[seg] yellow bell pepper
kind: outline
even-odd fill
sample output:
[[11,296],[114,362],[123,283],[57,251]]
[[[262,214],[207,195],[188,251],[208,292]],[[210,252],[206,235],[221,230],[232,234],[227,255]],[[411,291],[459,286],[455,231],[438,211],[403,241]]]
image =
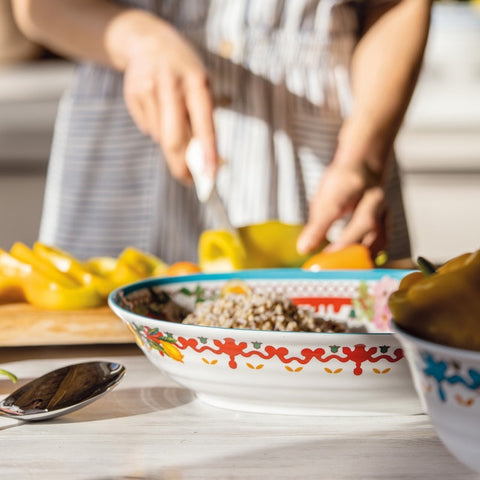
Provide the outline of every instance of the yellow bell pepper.
[[60,271],[49,258],[40,256],[21,242],[17,242],[12,247],[10,251],[11,256],[28,267],[23,267],[24,275],[19,279],[25,297],[29,303],[40,308],[58,310],[87,308],[100,306],[104,303],[104,299],[99,293],[93,283],[83,284],[68,273]]
[[126,248],[117,259],[110,257],[98,257],[82,262],[59,248],[36,242],[32,249],[17,241],[12,247],[9,253],[0,249],[0,303],[10,303],[14,301],[27,301],[38,307],[48,309],[80,309],[104,305],[109,293],[119,286],[157,274],[163,274],[168,266],[157,257],[131,247]]
[[106,256],[100,257],[93,257],[86,260],[85,265],[92,273],[97,275],[101,277],[107,277],[111,275],[115,269],[118,260],[114,257]]
[[67,287],[58,283],[42,273],[33,270],[31,274],[24,279],[23,286],[26,299],[31,304],[39,308],[50,310],[75,310],[89,308],[98,307],[104,304],[104,299],[99,293],[93,284],[87,285],[78,285],[75,287]]
[[154,275],[159,275],[166,271],[168,267],[162,260],[155,256],[141,251],[133,247],[126,247],[118,258],[116,265],[110,276],[111,280],[118,286],[134,282]]
[[37,255],[31,249],[21,242],[17,242],[10,248],[10,254],[15,258],[23,263],[31,265],[33,271],[42,274],[61,285],[68,288],[76,288],[80,283],[68,274],[58,270],[54,264],[48,260]]
[[229,231],[219,230],[207,230],[202,233],[199,240],[199,248],[198,252],[199,262],[199,268],[204,272],[226,272],[236,270],[244,269],[246,264],[246,252],[239,238],[233,233]]
[[475,252],[462,255],[450,260],[436,270],[432,269],[427,275],[420,272],[414,272],[404,277],[400,283],[398,290],[390,295],[388,305],[396,323],[408,332],[425,339],[447,345],[474,350],[480,350],[480,250]]
[[47,245],[40,242],[36,242],[33,247],[33,253],[40,258],[52,264],[61,272],[76,280],[78,284],[85,286],[93,285],[96,289],[101,297],[106,299],[110,293],[116,286],[108,275],[99,274],[88,267],[88,265],[81,262],[76,258],[68,253],[57,247]]
[[203,232],[200,238],[198,255],[200,268],[205,272],[222,271],[257,268],[279,268],[300,267],[307,259],[309,255],[301,255],[297,252],[296,245],[298,237],[303,228],[303,225],[286,224],[276,220],[272,220],[264,223],[245,226],[238,229],[238,235],[228,231],[220,230],[210,230]]
[[307,259],[309,255],[300,255],[297,251],[296,245],[299,236],[305,225],[297,224],[287,224],[274,220],[263,223],[245,226],[239,229],[239,234],[243,245],[247,253],[247,263],[246,268],[283,268],[300,267]]
[[68,253],[60,249],[60,248],[44,244],[40,242],[35,242],[33,246],[33,253],[38,257],[54,265],[59,271],[64,273],[71,277],[81,284],[89,284],[92,280],[92,273],[77,259]]
[[31,272],[31,266],[20,261],[12,256],[4,250],[0,248],[0,304],[20,302],[25,300],[22,283],[24,277],[25,277]]

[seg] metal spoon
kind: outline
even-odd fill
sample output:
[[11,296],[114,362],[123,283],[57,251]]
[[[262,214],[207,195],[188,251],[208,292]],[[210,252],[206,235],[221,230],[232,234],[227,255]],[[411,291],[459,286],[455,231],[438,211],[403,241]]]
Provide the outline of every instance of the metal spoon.
[[79,409],[93,402],[115,387],[119,382],[125,373],[125,367],[121,364],[105,362],[87,362],[67,366],[50,372],[22,386],[0,402],[0,415],[24,421],[38,421],[61,416]]

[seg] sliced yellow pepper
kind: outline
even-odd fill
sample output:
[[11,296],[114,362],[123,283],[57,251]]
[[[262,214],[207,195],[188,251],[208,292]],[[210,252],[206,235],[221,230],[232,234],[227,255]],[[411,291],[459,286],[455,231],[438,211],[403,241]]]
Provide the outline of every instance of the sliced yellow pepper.
[[141,251],[133,247],[126,247],[120,255],[113,271],[111,272],[110,277],[116,286],[120,286],[125,284],[130,283],[155,275],[160,275],[162,271],[166,271],[168,267],[162,260],[155,256]]
[[13,257],[22,262],[31,265],[32,269],[40,274],[42,274],[62,286],[69,288],[75,288],[81,284],[70,275],[59,270],[53,263],[46,259],[36,255],[31,249],[21,242],[16,242],[11,248],[10,253]]
[[17,242],[12,247],[10,251],[11,256],[20,262],[29,266],[29,270],[24,266],[25,274],[19,279],[26,299],[29,303],[40,308],[60,310],[67,309],[77,309],[101,306],[105,302],[93,282],[84,285],[68,273],[60,271],[55,265],[51,259],[38,255],[21,242]]
[[22,283],[24,277],[26,277],[31,271],[31,266],[18,260],[2,249],[0,249],[0,304],[20,302],[25,300]]
[[18,281],[23,277],[29,274],[32,268],[29,264],[22,261],[16,258],[9,253],[2,249],[0,249],[0,272],[4,277],[9,279]]
[[168,265],[159,258],[155,256],[132,247],[126,247],[119,257],[119,261],[123,261],[129,265],[133,270],[137,272],[139,276],[146,277],[150,276],[155,271],[161,271],[161,269],[167,270]]
[[33,247],[34,254],[55,266],[60,271],[75,279],[81,285],[86,286],[93,285],[97,290],[101,297],[106,299],[110,293],[116,286],[114,282],[110,279],[108,274],[104,275],[98,274],[90,269],[76,258],[68,253],[57,247],[47,245],[40,242],[36,242]]
[[198,255],[200,268],[205,272],[222,271],[257,268],[279,268],[300,267],[307,259],[308,255],[301,255],[297,252],[296,245],[298,237],[304,225],[286,224],[276,220],[272,220],[264,223],[245,226],[238,229],[238,234],[223,230],[210,230],[203,232],[200,238]]
[[246,268],[283,268],[300,267],[307,259],[309,255],[300,255],[296,249],[297,240],[305,225],[298,224],[287,224],[275,220],[263,223],[245,226],[239,228],[239,234],[247,254]]
[[224,230],[207,230],[202,233],[199,240],[199,249],[198,253],[199,261],[199,268],[204,272],[212,273],[215,272],[226,272],[236,270],[244,269],[246,265],[246,252],[240,240],[234,233]]
[[107,277],[111,275],[115,269],[117,263],[117,259],[113,257],[105,256],[100,257],[92,257],[86,261],[86,266],[92,273],[102,277]]
[[39,308],[51,310],[73,310],[98,307],[104,304],[104,299],[98,292],[95,286],[92,284],[86,286],[80,285],[73,288],[67,287],[58,283],[42,273],[33,270],[24,280],[23,287],[26,299],[31,304]]
[[33,253],[40,258],[43,259],[52,264],[60,271],[75,279],[80,284],[88,284],[92,282],[92,273],[77,259],[68,253],[57,247],[47,245],[40,242],[35,242],[33,246]]
[[0,249],[0,304],[26,300],[37,307],[47,309],[78,309],[96,307],[104,304],[107,297],[114,289],[124,284],[139,280],[156,274],[161,275],[166,271],[167,265],[157,257],[131,247],[126,248],[117,259],[110,257],[95,257],[84,263],[80,261],[70,254],[56,247],[37,242],[31,249],[21,242],[16,242],[9,252]]

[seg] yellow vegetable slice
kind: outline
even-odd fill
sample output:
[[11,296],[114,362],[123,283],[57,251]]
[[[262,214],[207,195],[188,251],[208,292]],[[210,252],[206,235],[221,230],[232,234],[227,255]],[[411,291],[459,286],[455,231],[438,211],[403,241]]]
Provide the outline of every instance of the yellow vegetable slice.
[[93,284],[71,288],[65,287],[34,270],[24,279],[23,286],[26,299],[31,304],[41,309],[54,310],[73,310],[97,307],[104,304],[104,300]]
[[134,282],[151,276],[155,273],[155,275],[159,275],[162,270],[166,271],[168,267],[166,263],[156,256],[143,252],[133,247],[127,247],[122,252],[119,257],[115,268],[111,274],[110,277],[117,286],[121,286],[125,284]]
[[246,226],[239,228],[239,234],[247,254],[246,268],[281,268],[300,267],[306,260],[308,256],[299,254],[296,248],[297,240],[305,225],[298,224],[288,224],[275,220]]
[[307,259],[309,255],[301,255],[297,252],[296,245],[298,237],[303,228],[301,224],[288,224],[275,220],[238,228],[238,236],[228,231],[222,230],[209,230],[202,233],[199,243],[199,267],[206,272],[220,272],[256,268],[281,268],[300,267]]
[[21,242],[16,242],[9,252],[0,249],[0,303],[26,300],[39,308],[56,310],[89,308],[103,305],[110,292],[121,285],[149,277],[155,274],[159,275],[166,271],[167,265],[159,258],[129,246],[123,251],[118,259],[111,257],[95,257],[84,263],[62,249],[39,242],[35,243],[32,249]]
[[57,269],[54,264],[48,260],[37,255],[31,249],[21,242],[16,242],[11,248],[10,253],[13,257],[24,263],[31,265],[32,269],[42,274],[59,285],[68,288],[76,288],[81,284],[71,276]]
[[117,259],[114,257],[104,256],[99,257],[92,257],[86,261],[86,266],[92,273],[102,277],[106,277],[112,274],[117,264]]
[[202,271],[207,273],[226,272],[245,268],[246,262],[246,253],[241,243],[236,235],[229,231],[223,230],[207,230],[202,233],[199,240],[199,247],[198,252],[199,262],[199,266]]
[[252,295],[252,289],[247,283],[242,280],[238,279],[233,279],[226,282],[222,288],[220,293],[222,297],[223,297],[229,294],[237,294],[244,295],[248,297]]
[[96,307],[103,304],[104,300],[99,294],[93,283],[83,285],[68,274],[57,269],[54,263],[45,257],[38,255],[21,242],[17,242],[11,247],[10,255],[16,263],[3,254],[4,264],[8,264],[13,268],[12,273],[16,270],[18,280],[27,301],[36,307],[55,310],[78,309]]
[[92,281],[92,273],[77,259],[73,256],[57,247],[47,245],[40,242],[36,242],[33,247],[33,252],[34,254],[52,264],[60,271],[67,274],[74,279],[80,284],[90,284]]
[[25,301],[22,283],[25,276],[29,274],[31,270],[31,266],[20,261],[12,256],[4,250],[0,248],[0,304],[5,304],[9,303]]

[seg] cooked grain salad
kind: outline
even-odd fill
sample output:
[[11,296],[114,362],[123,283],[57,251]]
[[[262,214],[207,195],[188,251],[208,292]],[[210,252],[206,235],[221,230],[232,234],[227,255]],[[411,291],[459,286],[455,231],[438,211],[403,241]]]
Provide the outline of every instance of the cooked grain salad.
[[287,297],[273,293],[254,293],[250,295],[230,293],[215,300],[210,300],[197,304],[194,311],[185,318],[183,323],[187,324],[231,328],[238,328],[262,330],[286,331],[323,332],[343,333],[348,330],[343,323],[331,320],[326,320],[315,315],[313,311],[305,307],[298,307]]

